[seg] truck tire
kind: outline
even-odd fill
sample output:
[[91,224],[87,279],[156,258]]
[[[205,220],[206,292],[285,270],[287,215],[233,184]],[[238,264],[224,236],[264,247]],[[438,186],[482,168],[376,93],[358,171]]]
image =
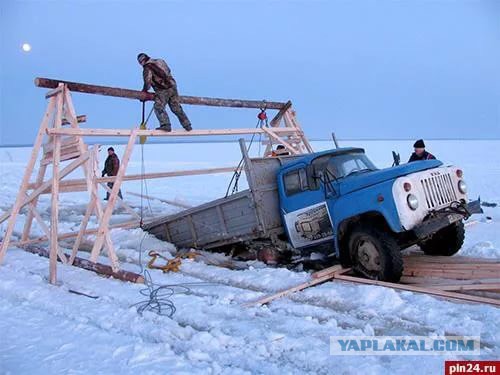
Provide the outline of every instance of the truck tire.
[[401,252],[396,240],[388,233],[378,229],[366,226],[360,226],[352,231],[349,237],[348,244],[349,252],[353,266],[353,270],[368,278],[383,281],[398,282],[402,276],[403,268],[403,261]]
[[451,256],[457,253],[461,248],[464,242],[465,236],[465,230],[463,221],[459,221],[448,226],[435,233],[431,238],[419,244],[420,247],[426,255],[437,256]]

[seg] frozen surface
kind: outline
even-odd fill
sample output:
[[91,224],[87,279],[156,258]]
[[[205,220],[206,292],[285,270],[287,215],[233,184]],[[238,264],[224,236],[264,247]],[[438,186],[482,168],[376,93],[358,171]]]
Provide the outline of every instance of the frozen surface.
[[[308,274],[254,264],[248,270],[237,271],[186,260],[178,274],[151,273],[155,282],[165,284],[208,282],[208,285],[192,287],[189,293],[172,296],[177,310],[172,320],[149,312],[141,317],[131,305],[143,299],[139,292],[142,286],[102,278],[90,272],[60,265],[58,271],[59,287],[47,284],[48,261],[11,247],[0,270],[0,374],[69,373],[74,374],[147,373],[151,374],[178,373],[192,374],[303,373],[387,374],[400,373],[443,373],[444,357],[333,357],[329,355],[329,337],[336,335],[482,335],[482,359],[500,357],[500,315],[498,309],[490,306],[449,302],[428,296],[371,286],[360,286],[339,282],[329,282],[261,307],[243,308],[241,304],[270,292],[305,281]],[[500,169],[497,159],[499,141],[429,141],[428,149],[446,163],[462,167],[470,189],[470,197],[480,196],[485,202],[500,203]],[[236,165],[240,159],[238,144],[188,144],[148,145],[143,148],[146,172]],[[149,195],[191,204],[198,204],[224,195],[232,174],[150,180],[147,185]],[[485,208],[485,214],[474,218],[479,222],[468,227],[466,241],[460,255],[493,258],[500,258],[500,208]],[[7,210],[15,199],[30,150],[26,148],[0,148],[0,214]],[[112,236],[124,268],[139,271],[139,249],[142,241],[142,251],[157,250],[168,256],[174,249],[171,244],[159,241],[138,229],[113,231]],[[344,145],[364,147],[377,166],[382,167],[392,164],[391,150],[400,151],[403,161],[408,157],[412,141],[356,141]],[[77,230],[86,208],[87,193],[64,194],[61,200],[61,231]],[[122,189],[126,199],[136,210],[140,210],[140,198],[125,193],[141,191],[140,182],[127,182]],[[150,202],[154,214],[177,212],[176,208],[155,200]],[[137,146],[128,173],[141,173],[141,148]],[[39,204],[41,215],[47,219],[50,209],[50,196],[43,196]],[[19,218],[14,235],[19,237],[25,218],[23,213]],[[317,151],[331,147],[330,142],[314,142]],[[95,299],[73,294],[69,289],[100,297]],[[125,220],[125,212],[121,211],[113,220]],[[116,146],[117,154],[121,154],[124,146]],[[35,225],[36,233],[43,234]],[[149,213],[147,201],[144,209]]]

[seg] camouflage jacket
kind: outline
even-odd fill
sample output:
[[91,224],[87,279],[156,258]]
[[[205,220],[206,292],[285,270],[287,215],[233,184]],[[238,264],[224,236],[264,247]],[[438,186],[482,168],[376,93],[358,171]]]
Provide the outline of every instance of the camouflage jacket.
[[172,77],[170,69],[164,60],[160,59],[151,59],[143,66],[143,76],[144,82],[143,91],[148,91],[152,86],[155,91],[160,90],[164,90],[176,87],[176,80]]

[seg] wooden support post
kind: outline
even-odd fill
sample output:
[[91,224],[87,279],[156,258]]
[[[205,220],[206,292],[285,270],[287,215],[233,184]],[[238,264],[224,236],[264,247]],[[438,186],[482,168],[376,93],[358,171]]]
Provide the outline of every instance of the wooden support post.
[[19,210],[23,207],[23,202],[25,199],[25,194],[27,190],[27,186],[30,180],[37,157],[45,134],[55,106],[55,98],[50,98],[50,100],[43,118],[34,144],[32,150],[31,157],[26,168],[23,179],[21,183],[20,189],[13,207],[10,213],[7,217],[10,217],[0,249],[0,264],[1,264],[7,250]]
[[262,128],[266,134],[267,133],[269,137],[274,139],[279,143],[283,145],[292,155],[298,155],[299,153],[293,146],[278,136],[274,131],[274,129],[272,130],[269,128]]
[[[32,210],[30,210],[24,226],[23,232],[21,240],[24,241],[28,239],[29,238],[29,234],[31,230],[33,218],[33,214]],[[38,188],[43,182],[45,176],[46,168],[47,170],[47,165],[40,165],[35,185],[35,188]],[[38,201],[38,197],[37,197],[31,202],[34,208],[35,207],[36,207]]]
[[84,235],[91,215],[95,208],[95,197],[92,196],[91,200],[87,207],[84,217],[82,220],[79,231],[74,244],[73,245],[71,256],[69,262],[71,264],[73,264],[75,258]]
[[[36,208],[35,204],[32,202],[29,204],[30,208],[30,212],[31,212],[44,233],[46,234],[47,238],[50,238],[50,229],[44,221],[43,219]],[[69,261],[60,247],[58,247],[58,254],[59,258],[63,263],[67,263]]]
[[292,105],[291,101],[288,101],[278,112],[275,117],[271,120],[270,125],[272,127],[278,127],[281,120],[284,114],[291,106]]
[[[105,236],[109,231],[109,221],[111,217],[124,175],[137,137],[138,129],[134,129],[131,134],[118,171],[115,182],[102,218],[101,217],[100,228],[95,241],[91,254],[91,261],[96,262],[98,256],[105,240]],[[119,268],[118,261],[113,248],[108,248],[108,253],[114,270]]]
[[288,109],[284,114],[285,123],[288,123],[288,126],[297,130],[297,134],[300,138],[307,152],[311,153],[314,152],[312,147],[304,133],[297,119],[294,111],[290,109]]
[[[58,229],[59,207],[59,192],[60,170],[59,168],[61,151],[61,140],[59,136],[54,136],[53,141],[54,145],[53,156],[52,184],[51,209],[50,241],[49,242],[50,250],[49,263],[50,261],[49,272],[49,282],[54,285],[57,283],[57,256],[59,247],[58,244]],[[62,120],[64,100],[64,85],[59,83],[59,87],[62,88],[62,93],[57,94],[57,110],[54,122],[54,128],[59,129],[62,124]]]

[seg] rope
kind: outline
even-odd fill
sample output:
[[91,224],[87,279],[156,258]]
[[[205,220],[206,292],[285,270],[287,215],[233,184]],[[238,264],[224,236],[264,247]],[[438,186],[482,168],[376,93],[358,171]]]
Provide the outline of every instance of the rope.
[[[244,161],[244,157],[242,157],[236,168],[230,181],[227,188],[225,196],[226,198],[230,195],[229,192],[231,190],[231,195],[239,191],[239,179],[241,176],[242,170],[242,166]],[[264,126],[268,127],[268,120],[266,112],[266,106],[260,109],[261,111],[257,116],[258,120],[255,128],[261,128]],[[247,148],[247,153],[249,153],[253,143],[256,133],[254,133],[251,138],[251,139]],[[259,143],[259,156],[261,152],[261,144],[262,134],[260,134]],[[233,186],[233,181],[234,183],[232,190],[231,189],[232,184]]]
[[[161,316],[172,318],[176,311],[175,305],[171,298],[177,294],[187,294],[191,293],[191,287],[196,286],[208,286],[217,284],[200,282],[173,284],[158,284],[154,282],[150,273],[144,266],[142,261],[143,243],[147,235],[145,231],[139,245],[139,258],[140,272],[144,277],[145,288],[139,290],[139,293],[146,298],[130,306],[136,307],[138,313],[142,316],[144,312],[148,311],[153,312]],[[144,144],[141,144],[141,192],[140,215],[140,228],[143,229],[144,210],[144,206],[143,202],[144,198],[144,189],[149,197],[147,183],[145,177],[146,171],[144,157]],[[143,103],[142,116],[142,123],[146,125],[151,115],[153,108],[144,121],[145,107],[145,103]],[[147,200],[150,212],[152,213],[151,203],[148,197]]]

